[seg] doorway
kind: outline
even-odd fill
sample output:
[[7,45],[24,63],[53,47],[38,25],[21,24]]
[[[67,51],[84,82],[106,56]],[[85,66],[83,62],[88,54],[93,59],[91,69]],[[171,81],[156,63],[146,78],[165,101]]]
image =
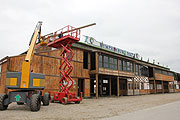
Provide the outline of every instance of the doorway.
[[83,92],[83,98],[84,96],[84,79],[78,79],[78,96],[80,96],[80,93]]

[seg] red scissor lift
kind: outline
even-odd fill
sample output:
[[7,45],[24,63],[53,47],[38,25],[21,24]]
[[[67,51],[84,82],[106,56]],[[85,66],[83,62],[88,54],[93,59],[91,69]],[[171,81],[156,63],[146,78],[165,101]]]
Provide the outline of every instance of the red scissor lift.
[[75,93],[73,93],[69,91],[71,87],[72,87],[74,83],[70,75],[73,69],[73,67],[70,62],[72,59],[74,55],[74,53],[71,48],[72,44],[79,41],[80,39],[80,30],[68,25],[68,26],[65,27],[57,31],[52,35],[48,37],[48,42],[47,46],[51,47],[58,48],[62,47],[63,49],[60,55],[61,61],[61,63],[59,69],[61,76],[59,83],[60,87],[60,91],[58,92],[49,92],[52,97],[53,95],[53,101],[58,101],[62,103],[62,104],[66,104],[72,102],[78,103],[79,104],[82,99],[82,91],[79,98],[76,97]]

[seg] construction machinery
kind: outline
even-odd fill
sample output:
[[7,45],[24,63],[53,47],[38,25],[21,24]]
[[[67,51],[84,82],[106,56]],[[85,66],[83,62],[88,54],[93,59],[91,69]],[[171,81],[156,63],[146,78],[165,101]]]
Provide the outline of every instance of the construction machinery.
[[[7,72],[6,81],[6,88],[7,88],[12,91],[7,94],[1,94],[0,97],[0,110],[6,110],[9,104],[13,102],[17,102],[18,106],[19,105],[26,103],[30,106],[30,110],[33,111],[38,111],[40,110],[41,102],[42,101],[45,106],[49,105],[50,93],[53,97],[53,101],[58,101],[64,104],[70,103],[71,102],[80,103],[81,100],[82,102],[82,94],[81,92],[80,98],[76,97],[76,94],[70,92],[70,88],[74,85],[74,82],[70,76],[71,71],[72,73],[73,67],[70,62],[72,59],[74,55],[74,53],[71,48],[71,45],[76,42],[80,40],[80,29],[94,25],[95,25],[95,23],[81,27],[77,28],[75,28],[69,25],[53,33],[48,34],[44,36],[41,36],[41,28],[42,22],[38,22],[38,23],[35,29],[30,42],[30,46],[24,61],[23,60],[22,67],[22,71],[20,72]],[[61,59],[61,64],[59,68],[61,74],[61,78],[59,82],[60,87],[60,91],[58,92],[52,92],[44,93],[44,95],[42,95],[42,91],[45,87],[45,75],[43,74],[38,73],[34,73],[30,71],[30,65],[37,39],[38,39],[38,43],[37,46],[39,45],[43,45],[45,44],[50,47],[58,48],[62,47],[63,49],[60,55]]]
[[25,103],[30,106],[30,110],[33,111],[38,111],[40,110],[41,102],[42,101],[44,106],[48,106],[49,104],[49,97],[50,99],[49,93],[44,93],[44,95],[42,95],[42,91],[45,87],[45,76],[44,74],[36,73],[31,72],[30,66],[31,60],[33,56],[33,52],[36,44],[37,39],[41,39],[41,28],[42,22],[38,22],[38,23],[35,28],[34,32],[31,39],[29,48],[27,53],[25,59],[22,64],[22,71],[20,72],[7,72],[6,79],[6,88],[7,88],[12,92],[10,92],[7,94],[1,94],[0,97],[0,110],[6,110],[9,104],[13,102],[17,102],[18,105],[24,104]]
[[53,33],[48,34],[44,36],[42,36],[42,38],[40,42],[40,44],[47,44],[47,46],[55,48],[62,48],[62,51],[60,55],[61,60],[61,64],[60,65],[59,70],[61,74],[61,77],[59,82],[60,90],[59,92],[49,92],[52,97],[52,101],[58,101],[63,104],[68,104],[66,103],[74,102],[77,104],[79,104],[82,99],[82,91],[80,94],[80,98],[76,97],[76,94],[71,92],[70,93],[70,89],[74,84],[74,82],[70,75],[73,69],[73,66],[71,65],[71,61],[74,55],[74,53],[71,48],[72,44],[79,41],[80,39],[80,29],[88,27],[93,25],[97,25],[94,23],[92,24],[87,25],[77,28],[75,28],[69,25],[61,29],[60,29]]

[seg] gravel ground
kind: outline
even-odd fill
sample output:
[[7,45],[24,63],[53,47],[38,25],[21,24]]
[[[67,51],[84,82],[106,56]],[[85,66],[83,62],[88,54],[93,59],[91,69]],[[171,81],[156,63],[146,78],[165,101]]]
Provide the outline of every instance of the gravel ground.
[[36,120],[34,119],[43,120],[49,119],[52,120],[58,120],[65,119],[69,120],[78,119],[93,119],[91,120],[97,119],[101,119],[120,115],[125,114],[136,111],[161,105],[174,102],[176,101],[180,101],[180,93],[173,93],[169,94],[160,94],[152,95],[132,96],[112,97],[106,97],[98,99],[85,99],[79,104],[73,104],[63,105],[59,103],[52,103],[48,106],[41,106],[41,110],[38,112],[33,112],[29,111],[27,106],[25,105],[18,105],[15,103],[10,104],[8,108],[8,110],[2,111],[0,111],[0,120]]

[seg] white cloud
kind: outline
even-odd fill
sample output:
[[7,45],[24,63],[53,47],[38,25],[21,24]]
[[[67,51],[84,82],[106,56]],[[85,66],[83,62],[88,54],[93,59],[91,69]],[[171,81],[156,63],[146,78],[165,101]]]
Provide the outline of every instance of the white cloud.
[[69,24],[76,27],[87,24],[95,22],[98,24],[92,27],[87,28],[82,30],[82,34],[84,34],[92,36],[98,40],[111,45],[133,52],[137,52],[145,58],[155,59],[161,63],[168,65],[172,69],[180,72],[180,65],[178,64],[180,57],[178,54],[180,42],[179,43],[180,35],[180,6],[180,1],[178,0],[118,0],[47,0],[10,0],[6,1],[1,1],[0,8],[0,32],[1,36],[0,53],[0,58],[1,58],[7,55],[16,55],[26,50],[27,50],[29,41],[37,21],[41,20],[43,21],[42,32],[44,34],[52,32],[60,28]]

